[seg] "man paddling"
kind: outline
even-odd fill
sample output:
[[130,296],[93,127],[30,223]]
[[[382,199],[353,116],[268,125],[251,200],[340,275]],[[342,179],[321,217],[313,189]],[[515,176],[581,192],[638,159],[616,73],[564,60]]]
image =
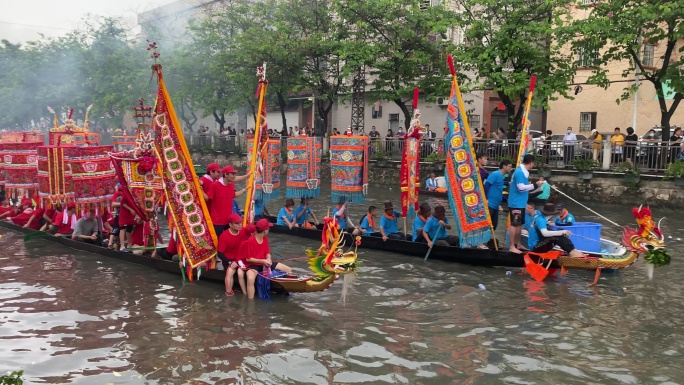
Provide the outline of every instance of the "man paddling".
[[[528,199],[528,193],[534,189],[534,185],[529,183],[529,170],[534,167],[534,156],[531,154],[525,154],[522,163],[514,172],[511,181],[508,201],[510,221],[510,244],[509,251],[513,253],[521,254],[525,252],[520,247],[522,226],[525,222],[525,210]],[[538,180],[537,185],[541,184]]]
[[423,230],[423,236],[430,248],[435,244],[443,246],[459,246],[459,239],[457,236],[449,235],[447,231],[451,229],[451,225],[448,224],[448,220],[446,217],[446,212],[444,207],[438,204],[434,209],[434,215],[428,219]]
[[392,202],[384,202],[384,212],[381,218],[380,223],[380,230],[383,241],[390,239],[397,240],[406,240],[403,234],[399,232],[398,225],[398,218],[402,218],[402,214],[399,212],[394,210]]
[[425,239],[423,235],[423,230],[430,217],[431,217],[432,209],[428,203],[423,203],[420,207],[418,212],[413,222],[412,231],[412,242],[423,242]]
[[528,229],[528,245],[533,252],[544,253],[550,251],[556,246],[560,247],[563,251],[571,257],[581,258],[586,257],[583,253],[576,249],[569,237],[572,233],[567,230],[558,230],[556,231],[548,230],[546,217],[536,210],[533,203],[528,203],[526,207],[527,214],[534,217]]
[[6,219],[14,215],[16,211],[15,210],[9,203],[9,199],[5,196],[4,195],[1,203],[0,201],[0,219]]

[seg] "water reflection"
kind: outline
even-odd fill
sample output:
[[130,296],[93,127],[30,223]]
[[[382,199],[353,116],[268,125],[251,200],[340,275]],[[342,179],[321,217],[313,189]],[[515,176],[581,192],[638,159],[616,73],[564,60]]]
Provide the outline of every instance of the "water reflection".
[[[28,383],[119,384],[331,384],[335,383],[404,384],[562,384],[674,383],[684,381],[682,323],[679,309],[684,291],[677,240],[673,239],[673,266],[657,271],[653,281],[647,281],[643,260],[628,270],[602,276],[598,288],[588,288],[592,273],[575,272],[539,284],[516,272],[508,277],[505,270],[462,266],[366,250],[361,255],[362,267],[346,304],[340,302],[341,284],[321,293],[300,294],[268,301],[248,301],[240,297],[224,298],[220,285],[203,282],[183,285],[180,277],[86,254],[41,241],[23,242],[21,235],[7,234],[0,241],[0,249],[13,251],[0,257],[0,370],[25,369]],[[298,256],[315,242],[272,235],[283,259]],[[632,223],[630,209],[605,207],[605,213],[618,223]],[[684,222],[673,219],[662,223],[667,236],[684,227]],[[621,229],[605,227],[604,235],[617,238]],[[328,203],[319,198],[314,208],[323,213]],[[583,220],[598,220],[572,207]],[[305,261],[293,261],[298,269],[305,269]]]

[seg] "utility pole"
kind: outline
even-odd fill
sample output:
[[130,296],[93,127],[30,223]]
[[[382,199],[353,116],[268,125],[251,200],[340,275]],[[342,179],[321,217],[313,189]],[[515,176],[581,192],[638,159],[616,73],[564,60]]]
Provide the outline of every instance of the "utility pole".
[[365,102],[365,66],[361,65],[358,69],[353,81],[352,90],[352,100],[351,123],[352,130],[354,130],[359,133],[364,132]]

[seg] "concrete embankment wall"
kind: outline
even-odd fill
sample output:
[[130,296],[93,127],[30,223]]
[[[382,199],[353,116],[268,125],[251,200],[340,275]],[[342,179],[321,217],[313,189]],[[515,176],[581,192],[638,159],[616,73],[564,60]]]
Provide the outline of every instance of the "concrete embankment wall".
[[[684,187],[676,186],[672,180],[663,180],[661,176],[641,175],[638,184],[631,183],[625,180],[625,175],[603,172],[594,172],[592,179],[588,181],[580,180],[576,172],[569,170],[554,170],[548,181],[565,193],[578,200],[631,205],[638,205],[643,204],[655,207],[684,208]],[[371,160],[369,179],[371,184],[392,187],[396,187],[400,179],[400,162],[390,162],[380,165]],[[191,154],[193,161],[204,166],[212,162],[216,162],[223,166],[229,163],[240,170],[244,170],[247,166],[246,155],[211,155]],[[430,173],[434,171],[437,176],[443,175],[443,171],[436,170],[432,164],[421,164],[421,180],[425,180]],[[324,180],[329,180],[330,173],[328,164],[324,162],[321,168],[321,175]],[[534,180],[537,176],[533,171],[531,176]],[[286,164],[283,164],[283,173],[286,169]],[[285,183],[285,176],[283,175],[283,186]]]

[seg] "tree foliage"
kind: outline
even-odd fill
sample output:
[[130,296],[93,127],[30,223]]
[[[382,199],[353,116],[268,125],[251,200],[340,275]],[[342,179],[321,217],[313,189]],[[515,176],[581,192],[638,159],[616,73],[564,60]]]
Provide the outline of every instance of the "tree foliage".
[[414,88],[419,87],[422,95],[444,95],[449,93],[448,69],[446,67],[446,51],[454,49],[452,35],[456,16],[454,12],[442,6],[421,7],[422,1],[376,0],[359,1],[353,0],[337,0],[335,9],[346,25],[349,48],[348,59],[353,66],[368,66],[371,80],[370,93],[372,100],[391,100],[402,110],[407,125],[411,119],[409,107]]
[[[612,0],[595,3],[590,14],[586,19],[569,20],[559,35],[560,39],[570,45],[574,53],[578,55],[590,52],[594,54],[593,72],[587,82],[607,88],[611,83],[608,77],[611,67],[620,62],[630,64],[621,72],[622,77],[633,77],[637,67],[641,77],[654,86],[658,99],[660,110],[664,141],[669,138],[670,119],[684,96],[684,43],[684,3],[656,0],[646,0],[638,2],[623,0]],[[618,102],[630,98],[639,85],[633,84],[626,87]],[[675,92],[669,105],[665,94],[666,84]],[[647,45],[651,45],[653,57],[644,56]]]
[[506,108],[509,126],[509,137],[514,138],[521,123],[531,75],[536,74],[539,80],[535,92],[534,104],[546,106],[549,99],[554,100],[559,96],[568,97],[568,83],[571,83],[574,75],[574,64],[572,58],[553,38],[554,28],[561,23],[572,2],[568,0],[457,0],[461,8],[458,24],[465,32],[465,39],[455,50],[455,61],[467,71],[471,71],[476,75],[469,87],[483,88],[490,87],[497,93]]

